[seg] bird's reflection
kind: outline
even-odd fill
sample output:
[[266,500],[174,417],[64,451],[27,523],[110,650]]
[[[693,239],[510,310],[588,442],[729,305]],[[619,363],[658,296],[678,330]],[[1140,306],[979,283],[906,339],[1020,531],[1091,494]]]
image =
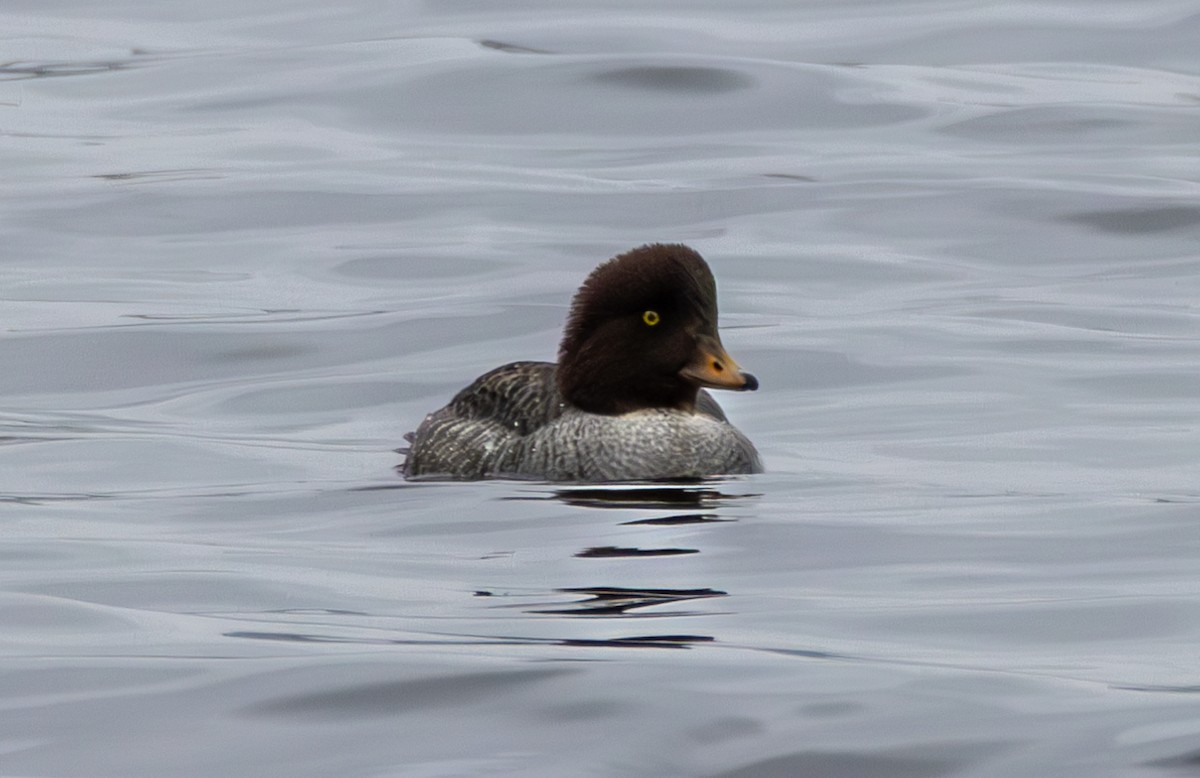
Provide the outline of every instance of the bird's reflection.
[[[595,620],[594,632],[607,633],[606,620],[639,620],[643,628],[653,620],[715,614],[698,602],[729,596],[718,587],[670,588],[682,570],[692,583],[699,568],[684,559],[699,557],[704,547],[698,543],[722,526],[733,527],[739,516],[729,514],[759,493],[738,492],[738,479],[708,479],[639,484],[521,485],[491,493],[490,498],[506,502],[535,502],[559,504],[593,534],[578,546],[564,548],[560,560],[579,559],[562,573],[586,575],[592,584],[598,576],[612,583],[623,582],[623,575],[636,576],[638,584],[658,582],[665,586],[565,586],[540,590],[482,587],[474,591],[474,597],[489,598],[490,626],[506,624],[502,634],[430,634],[383,638],[367,635],[333,635],[307,630],[241,630],[227,634],[243,639],[298,641],[342,641],[389,645],[526,645],[533,646],[686,648],[716,641],[713,635],[691,633],[678,629],[678,620],[660,634],[619,634],[534,636],[497,610],[526,618]],[[495,551],[479,559],[517,559],[517,551]],[[655,582],[655,572],[667,578]],[[541,633],[548,623],[534,629]],[[581,632],[577,625],[568,632]],[[673,543],[685,537],[688,543]]]
[[501,498],[507,500],[558,500],[569,506],[597,508],[636,509],[664,509],[685,508],[710,510],[734,500],[760,496],[756,494],[740,494],[723,492],[710,482],[685,482],[678,485],[668,483],[649,485],[584,486],[560,488],[548,494],[526,495]]
[[643,616],[694,615],[696,611],[656,611],[652,614],[630,613],[636,610],[648,607],[682,603],[693,600],[728,596],[726,592],[709,588],[697,589],[641,589],[617,587],[582,587],[558,589],[559,593],[582,596],[577,600],[567,605],[546,608],[540,607],[528,610],[528,613],[579,616]]
[[653,526],[664,526],[711,523],[716,523],[732,521],[732,519],[726,519],[714,514],[678,514],[662,517],[640,519],[622,522],[622,526],[648,525]]
[[607,639],[566,639],[559,641],[559,645],[579,647],[655,648],[688,648],[691,644],[702,643],[710,643],[716,639],[711,636],[682,634],[684,635],[668,635],[636,636]]
[[[719,525],[736,519],[720,515],[725,508],[739,501],[760,496],[752,493],[740,494],[729,490],[730,482],[705,480],[697,481],[627,485],[585,485],[560,487],[552,491],[504,497],[509,500],[557,501],[573,509],[667,512],[663,515],[643,516],[619,522],[616,527],[659,529],[652,537],[660,538],[667,527],[691,525]],[[636,588],[616,586],[562,587],[555,592],[577,598],[567,603],[541,602],[516,605],[531,615],[597,619],[610,618],[666,618],[701,615],[707,611],[684,605],[694,601],[728,596],[727,592],[714,588],[677,589],[673,588]],[[654,558],[692,556],[701,553],[701,548],[670,545],[645,547],[628,543],[597,543],[573,553],[574,558],[601,561],[608,559],[645,560],[648,566]],[[575,645],[654,646],[677,646],[711,642],[714,636],[665,634],[595,640],[566,639],[563,644]],[[634,528],[619,532],[621,540],[626,540]],[[687,538],[694,541],[698,534],[689,532]]]
[[386,638],[279,631],[230,631],[222,634],[229,638],[276,642],[390,646],[546,646],[620,648],[688,648],[693,644],[714,642],[714,638],[710,636],[685,634],[630,636],[591,639],[583,638],[527,638],[474,636],[436,636],[405,638]]
[[573,555],[578,558],[654,557],[659,556],[674,556],[699,553],[699,549],[677,548],[660,548],[646,549],[634,547],[601,546],[587,548]]

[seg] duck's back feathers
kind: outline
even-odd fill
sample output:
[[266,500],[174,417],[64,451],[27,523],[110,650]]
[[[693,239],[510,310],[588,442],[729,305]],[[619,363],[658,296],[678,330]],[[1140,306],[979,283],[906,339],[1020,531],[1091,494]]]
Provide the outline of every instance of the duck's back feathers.
[[552,422],[562,413],[563,405],[555,383],[556,365],[547,362],[521,361],[507,364],[484,374],[458,393],[446,406],[427,416],[413,435],[404,467],[404,476],[443,476],[462,479],[483,478],[494,472],[492,465],[498,450],[513,439],[522,437]]

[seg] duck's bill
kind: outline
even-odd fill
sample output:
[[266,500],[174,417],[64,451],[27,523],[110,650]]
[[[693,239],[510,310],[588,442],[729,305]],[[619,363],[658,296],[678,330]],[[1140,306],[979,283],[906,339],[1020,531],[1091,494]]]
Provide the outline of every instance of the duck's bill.
[[742,370],[728,354],[717,339],[702,337],[698,345],[696,358],[680,371],[680,375],[704,387],[748,391],[756,390],[759,385],[755,376]]

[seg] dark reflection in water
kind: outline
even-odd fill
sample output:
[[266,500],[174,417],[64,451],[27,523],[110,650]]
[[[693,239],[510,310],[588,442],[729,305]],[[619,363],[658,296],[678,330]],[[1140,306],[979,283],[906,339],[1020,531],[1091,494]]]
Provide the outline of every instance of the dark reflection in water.
[[764,173],[762,177],[805,183],[815,183],[818,179],[813,177],[799,174],[785,173]]
[[87,75],[125,70],[133,66],[129,61],[119,60],[110,61],[50,62],[38,63],[16,62],[0,64],[0,80],[10,80]]
[[1105,232],[1120,234],[1143,234],[1176,230],[1192,229],[1200,223],[1200,208],[1186,206],[1164,205],[1159,207],[1147,207],[1143,206],[1077,213],[1065,217],[1065,221],[1084,225]]
[[339,718],[426,711],[448,705],[468,705],[510,691],[571,674],[571,670],[560,668],[536,668],[505,671],[484,671],[442,675],[424,678],[344,685],[332,689],[276,696],[248,706],[244,712],[253,714],[311,718]]
[[590,75],[588,80],[642,89],[668,91],[674,93],[693,93],[716,94],[752,88],[757,81],[747,74],[726,68],[695,66],[638,66],[618,68]]
[[296,608],[292,609],[278,609],[263,611],[266,613],[284,615],[314,616],[337,616],[370,617],[369,613],[358,611],[342,609],[310,608]]
[[654,486],[612,487],[584,487],[558,489],[550,495],[528,495],[499,498],[505,500],[547,500],[556,499],[570,506],[602,508],[635,509],[656,509],[682,507],[704,509],[711,509],[732,500],[759,497],[757,493],[735,494],[724,493],[710,486],[682,485],[658,485]]
[[669,548],[647,549],[632,547],[601,546],[588,548],[575,554],[577,558],[643,557],[670,556],[700,553],[698,549]]
[[698,589],[637,589],[617,587],[560,588],[559,593],[587,595],[569,607],[530,610],[529,613],[566,615],[605,616],[680,615],[680,613],[630,614],[629,612],[637,609],[698,599],[729,596],[726,592],[708,588]]
[[70,502],[104,500],[111,499],[112,495],[82,493],[78,494],[30,494],[26,495],[14,494],[0,495],[0,503],[8,503],[31,506],[43,505],[49,503]]
[[809,659],[852,659],[856,658],[849,655],[808,649],[791,649],[769,648],[759,648],[763,652],[787,657]]
[[486,48],[507,53],[526,54],[549,54],[554,53],[548,50],[533,48],[491,39],[483,39],[478,41],[479,45]]
[[681,514],[664,517],[634,520],[622,523],[622,526],[644,525],[665,526],[712,523],[719,523],[733,521],[732,519],[724,519],[712,514]]
[[[211,180],[224,178],[224,174],[214,169],[202,168],[168,168],[164,169],[143,170],[95,174],[90,177],[102,180],[126,183],[142,181],[159,182],[170,181]],[[164,320],[168,321],[183,320],[205,321],[217,318],[209,315],[183,314],[174,316],[145,314],[126,314],[121,317],[152,321]],[[234,317],[226,316],[221,318],[229,319]]]
[[1177,694],[1195,694],[1200,693],[1200,685],[1182,685],[1178,686],[1170,685],[1115,685],[1111,687],[1116,690],[1158,693]]
[[715,640],[712,636],[683,634],[630,636],[603,639],[576,638],[562,639],[555,638],[489,637],[448,637],[443,639],[383,638],[372,638],[275,631],[234,631],[223,633],[224,637],[242,639],[296,643],[411,646],[477,646],[518,645],[543,646],[641,648],[689,648],[692,644],[710,643]]
[[627,637],[602,640],[586,639],[572,639],[560,641],[559,645],[582,647],[621,647],[644,648],[689,648],[690,644],[714,642],[714,638],[710,636],[681,634],[677,635],[666,635]]
[[[607,636],[525,636],[519,625],[479,631],[467,627],[471,634],[438,632],[414,634],[403,627],[385,635],[341,634],[336,625],[309,626],[272,624],[261,630],[241,630],[224,633],[229,638],[297,643],[396,646],[552,646],[587,648],[688,648],[717,641],[714,635],[671,631],[662,633]],[[475,597],[490,599],[487,607],[527,614],[518,618],[655,619],[704,615],[711,612],[687,606],[688,602],[730,596],[726,591],[710,587],[685,589],[609,586],[577,586],[538,591],[510,592],[482,587],[471,593]],[[665,511],[669,514],[622,521],[617,526],[663,527],[727,523],[736,519],[720,517],[719,510],[736,500],[761,497],[758,493],[739,494],[723,491],[712,480],[628,485],[584,485],[495,496],[502,501],[559,502],[573,510],[603,509]],[[596,560],[593,564],[602,564],[605,559],[646,559],[699,555],[701,548],[672,546],[650,547],[600,542],[572,553],[573,558]],[[272,611],[287,616],[358,615],[339,609],[307,609]],[[421,487],[412,483],[357,486],[358,491]]]
[[932,748],[928,757],[912,755],[915,749],[901,753],[867,753],[820,751],[802,751],[753,762],[731,770],[710,774],[711,778],[763,778],[767,776],[850,776],[856,778],[928,778],[945,775],[958,771],[963,765],[971,763],[966,759],[952,759]]
[[1189,751],[1173,756],[1146,762],[1147,767],[1167,769],[1179,774],[1194,775],[1200,773],[1200,750],[1189,750]]
[[[459,645],[464,646],[519,645],[636,648],[682,648],[715,642],[713,635],[678,633],[589,638],[571,637],[531,637],[501,634],[495,635],[435,633],[427,637],[379,637],[265,629],[261,630],[240,630],[223,633],[229,638],[300,643],[322,643],[397,646]],[[531,606],[527,601],[512,605],[500,604],[499,608],[517,608],[531,615],[600,618],[655,618],[700,615],[702,611],[668,610],[657,609],[652,613],[632,613],[640,609],[711,598],[728,596],[726,592],[709,588],[693,589],[642,589],[615,587],[558,588],[555,593],[578,597],[568,604],[545,602]],[[293,609],[268,612],[296,616],[328,615],[337,616],[349,614],[333,609]],[[473,593],[477,597],[497,597],[495,592],[480,590]]]

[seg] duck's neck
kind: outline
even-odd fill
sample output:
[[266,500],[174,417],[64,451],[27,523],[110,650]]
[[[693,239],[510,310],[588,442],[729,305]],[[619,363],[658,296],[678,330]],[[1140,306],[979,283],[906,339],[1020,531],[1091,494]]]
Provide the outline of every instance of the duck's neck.
[[559,365],[557,372],[557,385],[562,396],[568,404],[589,413],[608,415],[619,415],[639,410],[656,409],[672,409],[691,413],[695,412],[699,388],[677,377],[655,381],[649,378],[634,383],[603,372],[591,372],[569,365]]

